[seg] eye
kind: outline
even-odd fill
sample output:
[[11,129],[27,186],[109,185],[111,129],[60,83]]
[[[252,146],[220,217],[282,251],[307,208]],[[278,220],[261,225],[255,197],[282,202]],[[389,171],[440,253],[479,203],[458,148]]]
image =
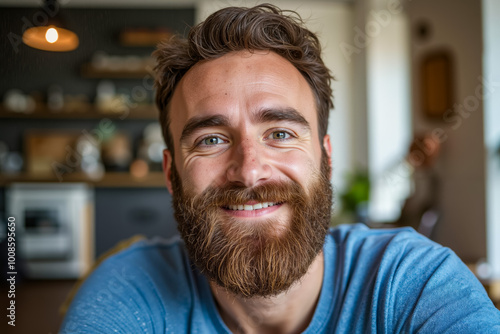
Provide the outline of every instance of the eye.
[[212,137],[208,137],[203,139],[201,142],[201,144],[208,146],[212,146],[214,145],[221,144],[224,142],[221,138],[213,136]]
[[282,140],[289,139],[291,136],[288,132],[284,131],[274,131],[273,133],[272,131],[270,138],[276,140]]

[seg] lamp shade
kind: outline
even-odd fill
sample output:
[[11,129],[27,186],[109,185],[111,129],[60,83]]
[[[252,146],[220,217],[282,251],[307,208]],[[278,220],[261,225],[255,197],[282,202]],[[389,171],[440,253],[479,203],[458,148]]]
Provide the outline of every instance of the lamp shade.
[[22,38],[24,43],[29,46],[38,49],[49,51],[70,51],[76,49],[79,44],[78,36],[72,31],[52,25],[47,26],[42,26],[29,28],[24,33]]
[[39,11],[49,13],[51,17],[45,24],[28,28],[24,31],[22,39],[25,44],[34,48],[49,51],[70,51],[76,49],[80,43],[77,35],[67,28],[60,12],[61,10],[57,0],[46,0],[44,6]]

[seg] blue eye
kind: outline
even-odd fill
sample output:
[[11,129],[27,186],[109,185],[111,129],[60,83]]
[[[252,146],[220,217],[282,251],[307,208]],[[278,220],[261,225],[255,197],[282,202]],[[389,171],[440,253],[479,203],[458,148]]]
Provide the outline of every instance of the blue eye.
[[202,142],[203,144],[208,146],[220,144],[223,142],[220,138],[216,137],[208,137],[202,140]]

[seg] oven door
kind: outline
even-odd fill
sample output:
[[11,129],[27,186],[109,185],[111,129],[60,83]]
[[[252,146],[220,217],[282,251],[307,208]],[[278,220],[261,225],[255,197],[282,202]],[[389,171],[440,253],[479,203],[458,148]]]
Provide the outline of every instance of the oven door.
[[28,276],[36,278],[72,278],[79,277],[90,265],[93,260],[94,239],[93,234],[93,190],[85,184],[66,184],[20,183],[11,185],[7,192],[7,212],[16,218],[19,250],[28,268]]

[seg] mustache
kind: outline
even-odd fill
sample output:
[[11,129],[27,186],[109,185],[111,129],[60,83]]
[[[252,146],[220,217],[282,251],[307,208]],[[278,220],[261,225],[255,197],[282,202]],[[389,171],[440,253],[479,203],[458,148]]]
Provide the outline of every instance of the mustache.
[[235,184],[227,184],[220,187],[210,186],[199,195],[193,197],[193,204],[199,208],[203,208],[220,207],[230,205],[242,205],[250,201],[263,202],[293,202],[298,205],[303,197],[303,188],[298,184],[294,182],[270,181],[263,184],[255,186],[251,188]]

